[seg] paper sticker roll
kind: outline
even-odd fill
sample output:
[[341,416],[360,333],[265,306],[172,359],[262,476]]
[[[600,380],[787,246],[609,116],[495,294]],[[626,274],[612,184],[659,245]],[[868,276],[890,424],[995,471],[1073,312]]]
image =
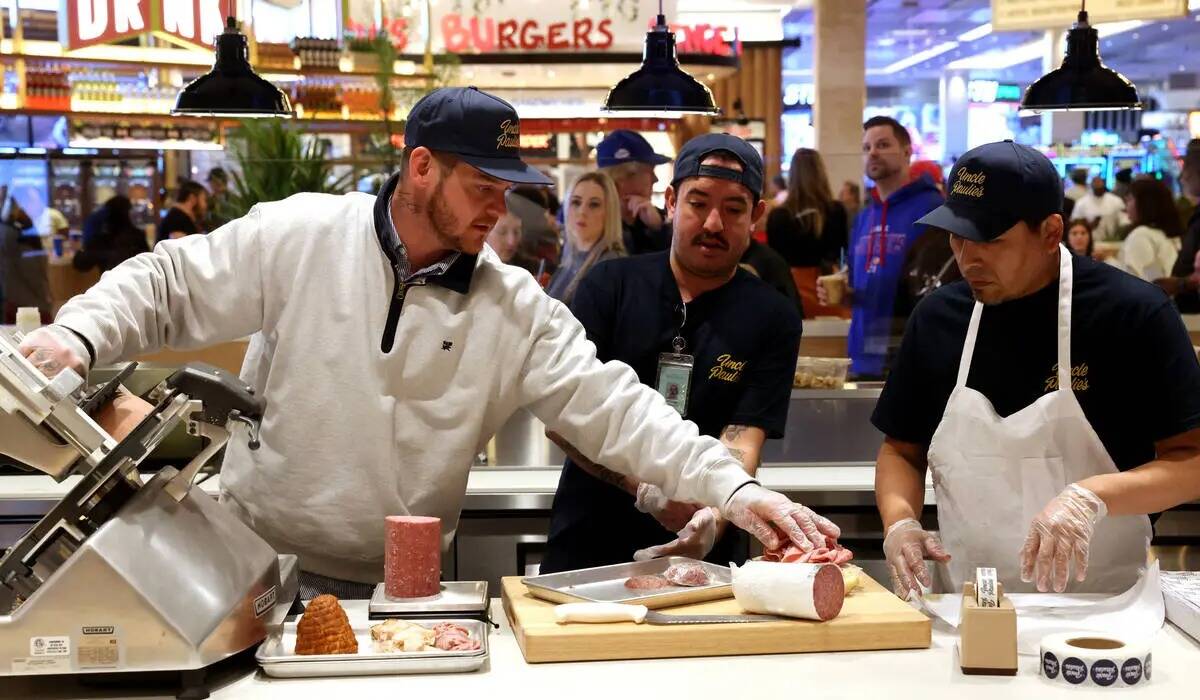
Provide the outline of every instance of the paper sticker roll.
[[978,606],[982,608],[995,608],[999,606],[997,583],[997,574],[995,568],[979,567],[976,572],[976,597]]
[[1145,643],[1134,643],[1115,636],[1101,635],[1091,632],[1049,634],[1040,644],[1040,675],[1052,683],[1075,687],[1114,688],[1142,686],[1150,682],[1152,673],[1150,645]]

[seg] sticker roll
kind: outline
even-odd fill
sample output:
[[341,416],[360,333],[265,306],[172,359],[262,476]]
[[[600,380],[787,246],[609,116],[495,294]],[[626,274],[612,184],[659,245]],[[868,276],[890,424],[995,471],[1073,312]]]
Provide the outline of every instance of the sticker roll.
[[999,602],[996,568],[980,567],[976,571],[976,600],[979,607],[984,608],[998,608]]
[[1152,675],[1150,644],[1132,642],[1117,636],[1085,632],[1061,633],[1046,636],[1040,643],[1040,675],[1049,682],[1070,687],[1109,688],[1139,687],[1149,683]]

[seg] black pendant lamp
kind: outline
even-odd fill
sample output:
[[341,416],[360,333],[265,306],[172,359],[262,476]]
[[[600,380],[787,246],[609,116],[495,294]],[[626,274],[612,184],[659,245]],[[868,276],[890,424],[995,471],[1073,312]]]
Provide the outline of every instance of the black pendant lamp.
[[656,25],[647,33],[642,66],[611,89],[605,101],[604,111],[627,113],[644,113],[649,116],[688,114],[719,115],[721,111],[715,104],[711,91],[702,83],[681,69],[676,54],[675,34],[669,30],[660,0]]
[[247,37],[240,32],[236,19],[230,10],[224,32],[217,37],[215,60],[212,70],[189,83],[179,93],[172,114],[217,117],[245,118],[262,117],[290,117],[294,115],[288,96],[273,84],[256,74],[250,64]]
[[1045,75],[1028,87],[1020,109],[1036,112],[1060,111],[1138,110],[1142,107],[1135,85],[1121,74],[1105,66],[1101,61],[1099,53],[1099,38],[1097,30],[1089,24],[1086,9],[1081,9],[1077,21],[1068,33],[1066,54],[1061,66]]

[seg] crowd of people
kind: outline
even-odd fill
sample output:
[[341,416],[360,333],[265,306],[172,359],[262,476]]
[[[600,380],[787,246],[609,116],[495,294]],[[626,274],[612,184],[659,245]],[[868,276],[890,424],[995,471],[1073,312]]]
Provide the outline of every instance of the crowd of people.
[[[41,202],[42,212],[35,222],[21,204],[22,197],[0,186],[0,323],[13,323],[18,308],[37,307],[44,323],[53,320],[53,303],[49,279],[49,260],[54,240],[69,241],[69,223],[60,211]],[[74,269],[84,272],[96,269],[102,273],[112,269],[124,261],[151,249],[151,240],[146,229],[134,223],[132,200],[124,194],[116,194],[95,208],[83,221],[81,238],[69,261]],[[208,187],[191,180],[180,180],[173,193],[173,202],[154,227],[154,242],[213,231],[228,220],[221,215],[220,202],[227,196],[229,179],[223,167],[211,168],[206,181]],[[38,198],[39,194],[31,190],[24,197]]]

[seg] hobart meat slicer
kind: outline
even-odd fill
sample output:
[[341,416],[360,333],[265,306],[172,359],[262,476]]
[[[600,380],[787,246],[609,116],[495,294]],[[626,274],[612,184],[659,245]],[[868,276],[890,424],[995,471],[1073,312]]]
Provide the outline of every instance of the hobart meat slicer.
[[[196,683],[197,671],[259,643],[284,618],[298,590],[295,556],[280,556],[238,518],[192,483],[199,469],[221,449],[234,430],[247,430],[254,449],[265,401],[230,373],[205,365],[185,365],[145,396],[155,407],[125,439],[115,440],[90,415],[108,402],[132,366],[105,385],[88,393],[81,378],[70,369],[49,380],[18,352],[15,340],[0,328],[0,456],[69,484],[69,491],[0,561],[0,675],[181,672],[185,686]],[[190,433],[209,440],[201,452],[181,471],[168,466],[144,482],[136,467],[181,422]],[[205,697],[205,690],[196,687],[184,695]]]

